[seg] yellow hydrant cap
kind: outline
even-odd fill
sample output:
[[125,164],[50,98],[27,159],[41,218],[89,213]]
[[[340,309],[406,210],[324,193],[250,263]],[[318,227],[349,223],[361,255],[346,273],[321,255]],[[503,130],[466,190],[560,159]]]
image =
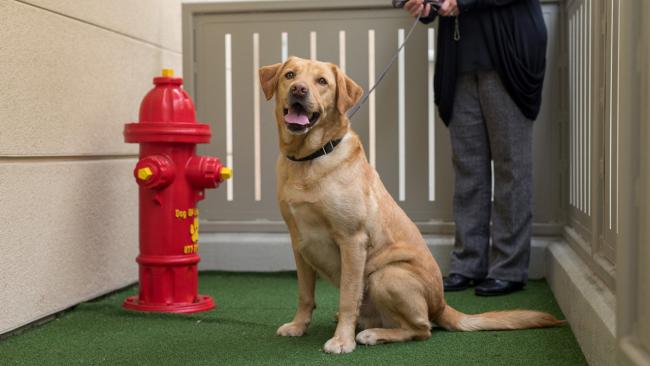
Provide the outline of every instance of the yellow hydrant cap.
[[139,169],[138,170],[137,175],[140,180],[145,181],[149,179],[153,174],[151,168],[149,167],[144,167]]
[[226,180],[231,178],[233,173],[231,168],[227,167],[222,167],[220,171],[220,176],[222,180]]
[[162,70],[162,76],[165,77],[173,77],[174,75],[174,70],[170,68],[166,68]]

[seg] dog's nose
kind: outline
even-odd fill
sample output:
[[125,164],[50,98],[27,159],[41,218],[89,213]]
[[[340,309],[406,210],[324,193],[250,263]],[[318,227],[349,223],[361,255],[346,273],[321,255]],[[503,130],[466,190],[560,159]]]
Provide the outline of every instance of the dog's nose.
[[298,82],[291,85],[290,90],[291,95],[295,97],[302,98],[303,98],[308,94],[308,90],[307,86],[303,83]]

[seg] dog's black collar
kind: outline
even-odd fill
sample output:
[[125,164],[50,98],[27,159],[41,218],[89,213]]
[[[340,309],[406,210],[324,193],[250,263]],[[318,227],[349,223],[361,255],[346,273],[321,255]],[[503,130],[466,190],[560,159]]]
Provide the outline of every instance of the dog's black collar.
[[301,158],[297,158],[294,156],[287,156],[288,159],[297,162],[307,161],[312,160],[324,155],[331,153],[334,149],[342,140],[342,138],[340,139],[331,140],[323,146],[318,150],[311,154],[305,157]]

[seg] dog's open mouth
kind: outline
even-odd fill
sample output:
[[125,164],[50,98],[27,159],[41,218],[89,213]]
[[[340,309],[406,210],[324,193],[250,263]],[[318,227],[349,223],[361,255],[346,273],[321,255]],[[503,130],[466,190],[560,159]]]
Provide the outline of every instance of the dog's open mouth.
[[313,126],[318,120],[320,116],[319,112],[307,112],[301,103],[295,103],[283,110],[285,123],[290,131],[295,132],[302,132]]

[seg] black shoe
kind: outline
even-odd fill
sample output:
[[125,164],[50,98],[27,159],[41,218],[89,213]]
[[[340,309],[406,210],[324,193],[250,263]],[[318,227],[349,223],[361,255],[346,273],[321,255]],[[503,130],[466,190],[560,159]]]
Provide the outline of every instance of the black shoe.
[[455,291],[459,291],[464,290],[470,287],[472,283],[472,279],[459,274],[453,273],[446,277],[445,277],[443,281],[444,289],[446,292]]
[[522,290],[525,283],[502,280],[488,278],[475,288],[475,294],[478,296],[494,296],[510,294],[511,293]]

